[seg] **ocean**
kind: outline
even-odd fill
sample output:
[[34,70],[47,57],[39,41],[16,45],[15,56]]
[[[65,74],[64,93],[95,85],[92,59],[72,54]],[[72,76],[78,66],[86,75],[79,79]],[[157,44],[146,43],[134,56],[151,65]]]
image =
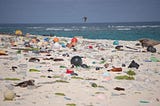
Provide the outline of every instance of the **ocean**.
[[137,40],[143,38],[147,38],[160,41],[160,22],[123,22],[119,23],[68,23],[44,24],[0,24],[0,33],[13,34],[14,34],[17,29],[21,30],[25,36],[26,33],[28,33],[41,36],[41,35],[45,36],[47,35],[61,37],[66,37],[83,36],[83,38],[94,39],[100,39],[119,40],[128,40],[126,41],[133,40],[131,41]]

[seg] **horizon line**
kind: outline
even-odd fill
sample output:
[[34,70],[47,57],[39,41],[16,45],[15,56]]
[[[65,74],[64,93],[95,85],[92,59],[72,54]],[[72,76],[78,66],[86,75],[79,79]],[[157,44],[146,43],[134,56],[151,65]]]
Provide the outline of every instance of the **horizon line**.
[[61,23],[57,22],[55,23],[51,23],[45,22],[47,23],[44,22],[40,23],[34,22],[36,23],[0,23],[1,24],[94,24],[107,23],[160,23],[160,21],[124,21],[126,22],[121,21],[119,22],[69,22]]

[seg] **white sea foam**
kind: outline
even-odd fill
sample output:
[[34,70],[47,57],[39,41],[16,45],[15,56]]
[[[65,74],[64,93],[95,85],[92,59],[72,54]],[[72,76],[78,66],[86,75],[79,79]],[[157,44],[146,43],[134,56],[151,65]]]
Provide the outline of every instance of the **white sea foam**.
[[156,28],[160,27],[160,25],[144,25],[140,26],[135,26],[135,28]]
[[131,30],[131,28],[119,28],[116,30]]
[[46,28],[46,30],[50,31],[48,30],[59,31],[70,31],[79,30],[81,29],[75,28],[67,28],[61,27],[55,28],[57,27],[52,27],[50,28]]
[[83,29],[84,29],[88,28],[85,26],[80,27]]
[[58,30],[63,30],[63,28],[59,28],[51,27],[50,28],[46,28],[47,31],[51,30],[60,31]]
[[108,28],[117,28],[115,29],[124,28],[139,28],[137,29],[142,28],[156,28],[160,27],[160,25],[140,25],[136,26],[108,26]]
[[40,29],[44,27],[28,27],[26,28],[33,29]]
[[65,28],[64,31],[73,31],[75,29],[69,29]]

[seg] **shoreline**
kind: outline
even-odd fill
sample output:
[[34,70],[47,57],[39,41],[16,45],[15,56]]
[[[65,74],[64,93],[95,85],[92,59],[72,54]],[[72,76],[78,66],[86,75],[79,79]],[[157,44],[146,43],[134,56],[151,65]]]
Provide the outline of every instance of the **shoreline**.
[[73,37],[77,35],[79,36],[83,36],[84,38],[93,39],[106,39],[119,40],[123,40],[130,41],[130,40],[134,41],[138,40],[142,38],[147,38],[160,41],[159,36],[159,30],[160,26],[159,23],[152,23],[152,21],[149,25],[149,23],[135,24],[127,23],[113,23],[107,24],[103,23],[99,24],[91,24],[87,23],[79,24],[37,24],[39,25],[34,24],[22,25],[24,24],[14,25],[1,25],[0,32],[5,33],[12,34],[10,33],[14,34],[15,31],[19,29],[19,30],[23,31],[23,34],[29,33],[31,34],[44,36],[47,35],[62,37],[64,36],[67,37]]

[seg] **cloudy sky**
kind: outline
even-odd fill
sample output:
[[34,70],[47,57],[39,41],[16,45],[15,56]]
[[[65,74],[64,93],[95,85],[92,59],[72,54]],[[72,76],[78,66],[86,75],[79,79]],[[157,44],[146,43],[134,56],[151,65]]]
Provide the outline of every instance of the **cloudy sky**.
[[0,23],[79,23],[83,22],[82,19],[83,15],[88,17],[87,23],[101,22],[122,22],[153,21],[160,21],[160,0],[0,0]]

